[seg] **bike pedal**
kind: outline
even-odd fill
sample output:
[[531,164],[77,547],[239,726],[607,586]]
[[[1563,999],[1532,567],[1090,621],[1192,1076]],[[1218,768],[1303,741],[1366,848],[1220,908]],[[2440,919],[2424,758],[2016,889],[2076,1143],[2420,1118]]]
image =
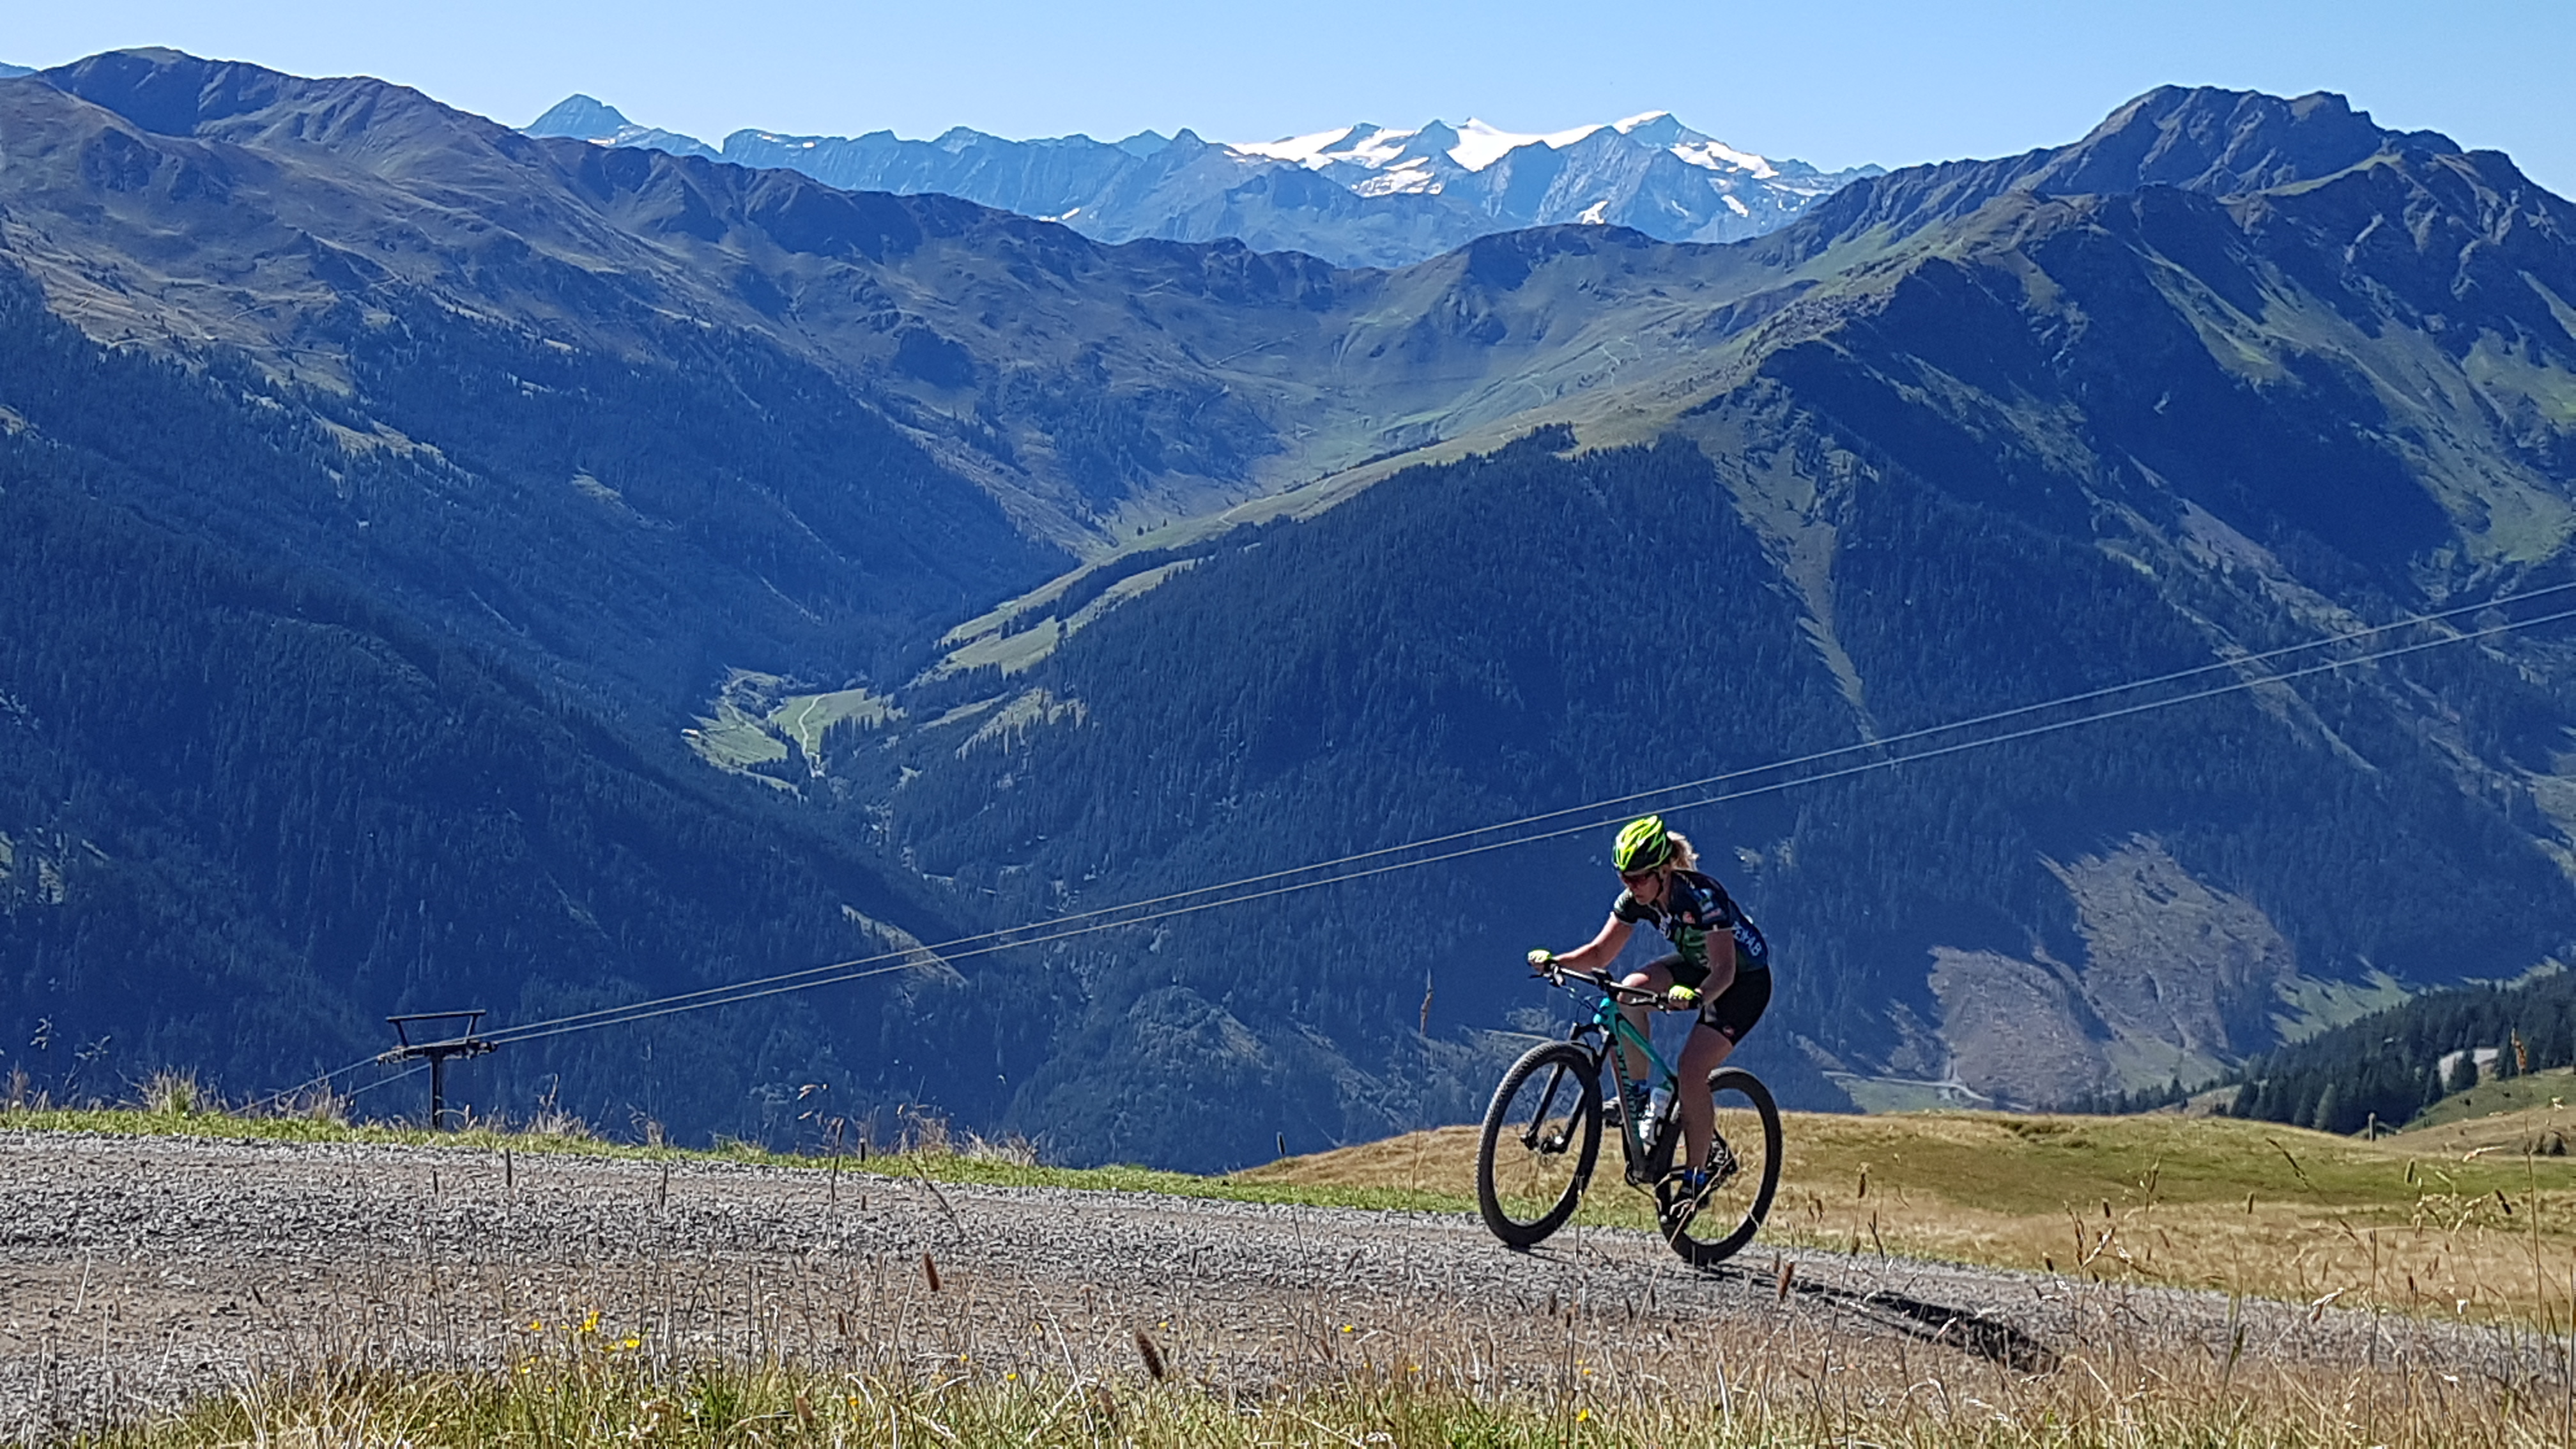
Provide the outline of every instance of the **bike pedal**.
[[1740,1172],[1741,1165],[1731,1146],[1721,1137],[1714,1140],[1708,1168],[1712,1187],[1721,1186]]
[[1688,1225],[1708,1199],[1723,1183],[1724,1177],[1713,1171],[1694,1189],[1689,1185],[1685,1170],[1677,1169],[1666,1174],[1655,1184],[1654,1193],[1658,1206],[1658,1216],[1669,1231],[1677,1231]]

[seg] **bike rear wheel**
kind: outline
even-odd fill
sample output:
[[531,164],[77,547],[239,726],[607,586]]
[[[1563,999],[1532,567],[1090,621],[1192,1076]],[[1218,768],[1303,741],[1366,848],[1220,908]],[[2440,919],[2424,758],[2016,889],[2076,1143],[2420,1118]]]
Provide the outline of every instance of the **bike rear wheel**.
[[1560,1042],[1533,1048],[1514,1063],[1497,1087],[1482,1127],[1477,1164],[1478,1207],[1489,1229],[1507,1245],[1523,1249],[1536,1245],[1563,1225],[1575,1212],[1599,1152],[1602,1120],[1594,1059],[1578,1046]]
[[1725,1066],[1709,1074],[1718,1146],[1712,1148],[1712,1166],[1732,1165],[1732,1172],[1723,1171],[1692,1212],[1659,1193],[1665,1237],[1677,1253],[1695,1266],[1708,1267],[1723,1261],[1748,1245],[1761,1226],[1776,1194],[1782,1159],[1782,1135],[1778,1110],[1769,1089],[1749,1071]]

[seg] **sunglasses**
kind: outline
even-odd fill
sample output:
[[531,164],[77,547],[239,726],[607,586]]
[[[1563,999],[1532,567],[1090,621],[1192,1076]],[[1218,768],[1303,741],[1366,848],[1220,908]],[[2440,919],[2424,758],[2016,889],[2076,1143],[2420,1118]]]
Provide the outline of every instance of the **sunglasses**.
[[1633,888],[1657,877],[1659,873],[1655,868],[1632,873],[1620,871],[1619,876],[1625,886]]

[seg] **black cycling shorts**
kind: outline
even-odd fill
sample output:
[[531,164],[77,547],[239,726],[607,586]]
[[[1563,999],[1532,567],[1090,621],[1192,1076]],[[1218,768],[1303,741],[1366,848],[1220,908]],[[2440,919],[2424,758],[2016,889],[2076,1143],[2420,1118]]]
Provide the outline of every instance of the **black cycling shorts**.
[[[1726,991],[1701,1003],[1699,1021],[1734,1043],[1740,1043],[1765,1012],[1773,990],[1769,969],[1745,970],[1739,965],[1734,981]],[[1676,984],[1696,987],[1707,980],[1707,969],[1695,966],[1677,953],[1655,960],[1650,966],[1663,967]]]

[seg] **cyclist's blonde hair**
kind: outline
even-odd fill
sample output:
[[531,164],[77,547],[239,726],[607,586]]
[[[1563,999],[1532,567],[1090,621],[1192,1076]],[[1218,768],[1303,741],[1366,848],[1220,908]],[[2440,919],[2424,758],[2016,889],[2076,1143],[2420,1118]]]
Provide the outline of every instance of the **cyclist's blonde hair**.
[[1681,832],[1667,830],[1667,837],[1670,843],[1671,852],[1667,862],[1669,869],[1696,871],[1696,854],[1690,842]]

